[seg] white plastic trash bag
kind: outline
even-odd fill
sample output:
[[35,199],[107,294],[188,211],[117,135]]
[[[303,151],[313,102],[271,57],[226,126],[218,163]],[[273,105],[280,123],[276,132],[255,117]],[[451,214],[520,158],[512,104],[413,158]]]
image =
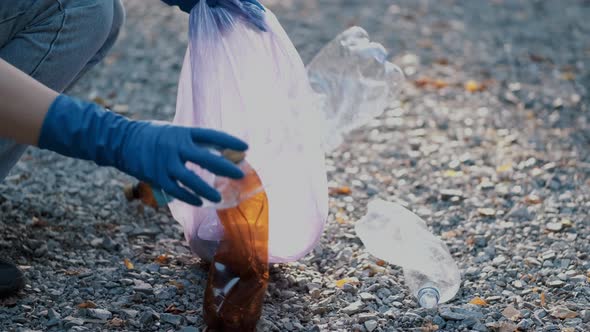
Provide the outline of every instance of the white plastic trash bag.
[[[313,107],[313,93],[309,85],[304,65],[297,51],[274,15],[267,9],[265,13],[267,32],[261,32],[247,22],[237,19],[230,26],[219,24],[216,15],[204,0],[194,8],[190,18],[190,44],[185,57],[180,79],[175,124],[217,129],[245,140],[250,146],[246,160],[257,171],[269,199],[269,262],[294,261],[308,253],[319,240],[328,214],[328,195],[324,155],[320,142],[320,114]],[[174,200],[170,205],[174,218],[184,226],[185,235],[195,253],[206,256],[210,255],[216,241],[221,239],[223,231],[214,207],[198,208]],[[211,185],[214,181],[214,175],[194,165],[190,166]]]
[[[370,41],[367,33],[359,27],[353,27],[343,32],[323,49],[314,59],[307,70],[291,41],[272,12],[265,7],[264,18],[267,32],[261,31],[251,24],[219,6],[209,7],[206,1],[202,1],[191,11],[189,46],[186,53],[180,79],[174,124],[217,129],[241,138],[250,145],[246,160],[259,175],[269,200],[269,262],[278,263],[296,261],[310,252],[319,241],[328,215],[328,193],[324,154],[336,148],[347,133],[363,125],[383,112],[387,105],[396,94],[403,77],[401,70],[388,61],[388,55],[382,45]],[[169,204],[174,218],[184,226],[185,236],[195,254],[209,260],[213,257],[218,241],[222,239],[223,231],[214,206],[197,208],[174,200]],[[216,183],[215,175],[195,165],[189,165],[195,172],[212,185]],[[242,0],[223,0],[228,3],[235,3]]]

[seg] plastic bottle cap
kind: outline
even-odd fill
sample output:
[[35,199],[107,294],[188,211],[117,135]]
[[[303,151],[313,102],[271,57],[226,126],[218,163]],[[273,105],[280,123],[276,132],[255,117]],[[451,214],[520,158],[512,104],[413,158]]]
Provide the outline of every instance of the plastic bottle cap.
[[435,308],[438,304],[440,298],[440,294],[439,292],[436,288],[432,287],[421,288],[417,295],[418,301],[421,307],[429,309]]

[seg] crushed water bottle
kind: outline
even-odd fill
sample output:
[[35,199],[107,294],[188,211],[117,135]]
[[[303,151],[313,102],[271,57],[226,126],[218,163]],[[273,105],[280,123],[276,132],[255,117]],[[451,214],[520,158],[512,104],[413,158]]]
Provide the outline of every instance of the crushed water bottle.
[[367,213],[355,226],[356,233],[371,254],[392,264],[403,267],[406,285],[417,299],[421,307],[428,308],[434,308],[439,304],[451,300],[459,290],[461,279],[460,272],[445,243],[429,232],[425,223],[422,219],[399,204],[380,200],[375,200],[369,203]]
[[399,91],[405,79],[401,69],[389,61],[390,54],[382,44],[370,40],[369,34],[362,27],[354,26],[344,31],[320,50],[307,67],[307,71],[310,84],[317,97],[317,107],[324,117],[323,130],[323,147],[326,152],[330,152],[340,145],[348,133],[369,123],[386,110],[393,100],[399,99]]

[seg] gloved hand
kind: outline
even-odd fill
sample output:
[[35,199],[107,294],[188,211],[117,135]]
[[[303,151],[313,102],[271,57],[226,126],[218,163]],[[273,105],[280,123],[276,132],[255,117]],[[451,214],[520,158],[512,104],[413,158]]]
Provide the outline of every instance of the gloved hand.
[[[150,122],[130,120],[115,113],[105,110],[96,104],[86,102],[64,95],[59,95],[50,107],[42,125],[38,146],[43,149],[48,149],[66,156],[93,161],[102,166],[111,166],[163,190],[168,194],[187,203],[198,206],[202,204],[201,197],[213,202],[220,202],[221,195],[193,172],[186,168],[185,163],[192,162],[217,175],[238,179],[244,176],[241,170],[231,162],[220,156],[211,153],[208,148],[227,149],[245,151],[248,147],[246,143],[232,136],[213,130],[154,124]],[[180,183],[190,190],[183,188]]]
[[[189,13],[192,9],[200,0],[161,0],[171,6],[177,6],[183,11]],[[250,3],[254,5],[264,11],[264,7],[256,0],[206,0],[210,7],[216,6],[220,2],[224,2],[229,3],[237,1],[238,2],[243,2]]]
[[183,11],[187,13],[190,13],[191,9],[200,1],[198,0],[162,0],[162,1],[171,6],[177,6]]

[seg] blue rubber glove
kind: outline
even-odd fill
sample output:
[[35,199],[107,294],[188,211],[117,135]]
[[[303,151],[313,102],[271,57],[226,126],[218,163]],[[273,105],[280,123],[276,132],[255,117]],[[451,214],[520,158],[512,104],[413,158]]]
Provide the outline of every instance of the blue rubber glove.
[[150,122],[131,120],[102,108],[96,104],[86,102],[61,94],[50,106],[41,130],[38,146],[77,159],[91,160],[102,166],[111,166],[163,190],[168,194],[187,203],[198,206],[202,205],[201,197],[213,202],[220,202],[221,195],[193,172],[186,168],[185,163],[192,162],[217,175],[238,179],[244,176],[243,172],[231,162],[222,157],[210,152],[209,148],[245,151],[248,147],[246,143],[232,136],[213,130],[154,124]]
[[[267,31],[267,26],[265,21],[264,8],[257,0],[202,0],[207,1],[207,5],[211,8],[211,12],[215,21],[219,24],[217,25],[222,29],[232,26],[232,23],[235,17],[240,17],[262,31]],[[197,0],[162,0],[166,3],[173,6],[179,6],[180,9],[188,13],[190,13],[193,7],[200,2]]]
[[171,6],[177,6],[183,11],[187,13],[190,13],[191,9],[200,1],[198,0],[162,0],[162,1]]
[[[200,0],[161,0],[171,6],[178,6],[183,12],[189,13],[192,9]],[[265,8],[256,0],[224,0],[226,1],[220,0],[206,0],[209,6],[213,7],[218,5],[221,1],[222,6],[226,3],[237,2],[243,2],[250,3],[256,6],[262,10]]]

